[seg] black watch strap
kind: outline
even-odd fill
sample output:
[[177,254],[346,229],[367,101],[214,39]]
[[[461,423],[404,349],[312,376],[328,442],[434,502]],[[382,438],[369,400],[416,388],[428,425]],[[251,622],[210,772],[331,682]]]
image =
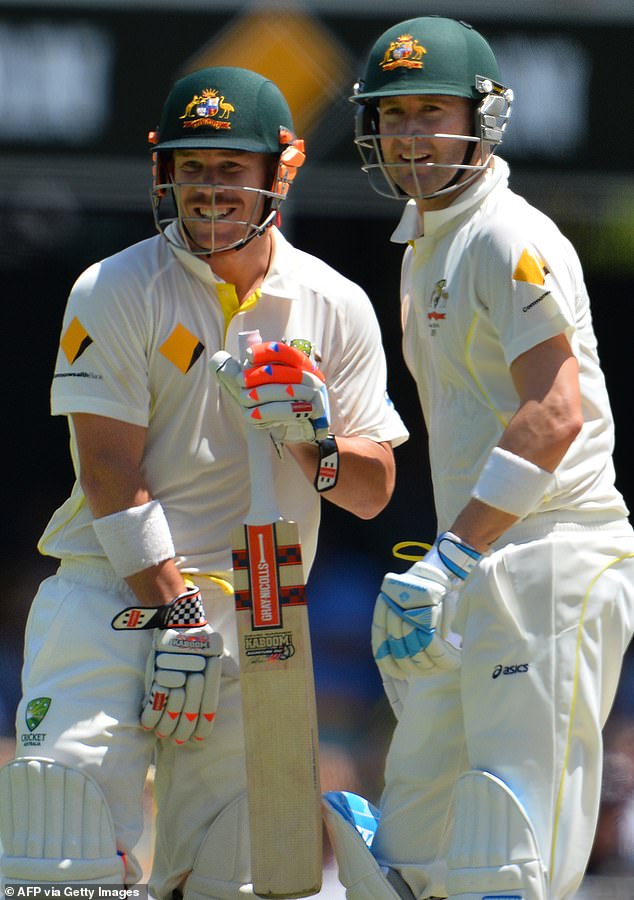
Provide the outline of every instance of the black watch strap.
[[318,466],[314,482],[317,492],[322,493],[332,489],[336,485],[338,476],[339,464],[339,456],[337,444],[334,436],[329,436],[325,439],[318,442],[319,456]]

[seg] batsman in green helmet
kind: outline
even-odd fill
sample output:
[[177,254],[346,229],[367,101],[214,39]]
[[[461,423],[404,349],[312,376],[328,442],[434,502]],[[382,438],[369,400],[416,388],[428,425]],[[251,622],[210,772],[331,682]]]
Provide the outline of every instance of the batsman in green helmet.
[[379,809],[348,791],[325,796],[326,819],[348,900],[569,900],[580,885],[592,848],[601,796],[602,730],[618,685],[623,657],[634,628],[634,535],[624,500],[614,483],[614,422],[597,351],[589,298],[577,254],[552,220],[509,189],[509,164],[495,152],[505,137],[513,99],[488,41],[466,22],[429,15],[397,23],[376,39],[351,99],[356,108],[355,140],[372,187],[405,206],[392,240],[403,245],[400,316],[405,361],[415,381],[426,428],[437,525],[434,535],[419,535],[415,507],[406,519],[413,538],[409,569],[385,574],[374,608],[371,643],[397,723],[389,749]]
[[[241,247],[263,233],[279,216],[279,209],[299,168],[305,160],[304,142],[294,136],[291,112],[285,99],[274,83],[254,72],[236,67],[217,67],[197,71],[178,80],[165,102],[158,130],[149,133],[154,159],[152,202],[156,228],[175,244],[184,239],[191,253],[204,257]],[[218,159],[233,158],[259,164],[242,170],[228,165],[204,168],[199,164],[201,159],[211,159],[211,153]]]
[[[352,100],[359,105],[355,126],[355,141],[363,160],[363,170],[368,173],[372,186],[380,193],[400,199],[407,197],[426,199],[453,195],[477,178],[488,165],[492,154],[501,142],[511,111],[513,91],[503,86],[495,57],[487,41],[466,23],[438,17],[408,20],[388,30],[372,49],[363,78],[355,84]],[[430,98],[442,97],[446,110],[432,110]],[[426,105],[429,111],[416,117],[416,129],[412,129],[413,111]]]
[[[278,548],[294,573],[283,590],[299,602],[315,557],[322,502],[331,502],[357,518],[374,518],[391,499],[395,477],[393,446],[407,439],[408,433],[386,392],[386,364],[377,317],[366,292],[320,259],[295,247],[282,232],[279,212],[305,156],[303,142],[295,137],[290,109],[279,88],[263,74],[237,67],[209,67],[189,72],[175,82],[149,140],[153,167],[152,199],[158,232],[90,265],[72,285],[62,320],[51,393],[51,413],[67,417],[75,479],[68,497],[53,514],[39,542],[40,553],[57,560],[54,575],[42,582],[29,612],[20,703],[16,720],[18,756],[0,769],[0,884],[62,885],[76,897],[81,885],[111,886],[113,894],[147,879],[155,900],[240,900],[253,894],[240,664],[233,586],[232,534],[260,504],[263,480],[284,517],[297,523],[301,546]],[[271,621],[262,615],[262,641],[253,658],[265,679],[281,655],[265,642]],[[152,853],[143,845],[145,794],[149,765],[156,813]],[[251,485],[248,446],[259,435],[264,474]],[[263,605],[268,602],[271,564],[257,558],[266,570]],[[261,339],[241,349],[243,332]]]

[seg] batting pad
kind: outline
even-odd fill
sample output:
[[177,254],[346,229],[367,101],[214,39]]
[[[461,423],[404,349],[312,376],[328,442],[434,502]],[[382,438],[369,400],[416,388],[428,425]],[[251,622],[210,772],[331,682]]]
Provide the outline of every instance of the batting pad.
[[391,884],[371,852],[371,846],[378,823],[378,811],[363,798],[353,793],[333,791],[324,794],[322,800],[325,822],[338,865],[340,882],[346,887],[347,900],[414,900],[413,895],[403,880],[398,878],[398,892]]
[[549,900],[546,874],[531,821],[517,798],[505,783],[488,772],[472,770],[459,777],[456,787],[454,825],[448,861],[447,891],[452,900]]
[[113,821],[101,789],[93,779],[80,771],[49,759],[39,758],[25,758],[11,761],[0,769],[0,837],[4,851],[0,867],[5,882],[22,883],[122,884],[126,881],[122,856],[117,855]]
[[249,831],[247,796],[242,794],[221,812],[212,823],[197,854],[193,870],[187,879],[182,900],[234,900],[239,895],[255,897],[250,882],[250,857],[248,837]]

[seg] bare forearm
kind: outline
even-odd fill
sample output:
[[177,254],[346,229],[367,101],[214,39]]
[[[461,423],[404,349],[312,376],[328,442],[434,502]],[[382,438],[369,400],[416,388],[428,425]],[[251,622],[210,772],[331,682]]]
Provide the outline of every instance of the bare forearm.
[[[129,575],[125,579],[142,605],[158,606],[168,602],[185,590],[185,582],[173,559],[166,559],[158,564]],[[98,490],[94,481],[86,494],[92,512],[96,519],[136,506],[141,506],[153,499],[147,486],[133,481],[124,481],[118,479],[106,483],[106,489]]]
[[[395,468],[393,452],[390,444],[377,442],[364,438],[336,436],[339,453],[339,476],[336,486],[323,494],[325,499],[363,519],[370,519],[376,516],[388,503],[393,493],[395,481]],[[313,483],[319,460],[318,448],[314,445],[307,444],[287,444],[286,448],[299,464],[309,481]]]
[[[482,553],[520,518],[532,511],[539,504],[542,490],[548,489],[548,473],[554,472],[578,434],[583,424],[578,375],[578,365],[566,338],[560,335],[541,344],[519,357],[512,365],[511,370],[520,403],[499,441],[498,447],[509,454],[510,463],[499,467],[499,457],[489,457],[492,465],[494,460],[498,486],[508,481],[508,487],[499,498],[501,509],[484,501],[490,496],[479,481],[470,500],[456,518],[450,530]],[[498,497],[500,488],[493,496]]]
[[[73,420],[80,453],[80,481],[89,507],[95,519],[100,519],[150,502],[154,498],[140,468],[144,444],[144,430],[118,421],[95,416],[75,415]],[[185,590],[185,582],[173,559],[169,558],[124,578],[142,605],[157,606],[170,601]]]
[[518,521],[517,517],[472,498],[458,515],[448,530],[453,533],[481,553],[487,553],[494,542],[509,528]]

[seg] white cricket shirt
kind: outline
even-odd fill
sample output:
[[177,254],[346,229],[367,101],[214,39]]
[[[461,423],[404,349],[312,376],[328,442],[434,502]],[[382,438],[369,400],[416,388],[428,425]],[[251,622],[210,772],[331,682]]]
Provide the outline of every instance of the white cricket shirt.
[[[372,305],[363,290],[320,260],[295,248],[274,228],[274,255],[257,304],[238,310],[234,287],[217,279],[206,263],[171,245],[158,234],[88,268],[73,286],[65,312],[52,389],[52,414],[90,413],[110,417],[148,428],[143,471],[153,494],[164,506],[182,571],[226,573],[231,569],[230,531],[245,518],[250,495],[244,426],[235,402],[224,394],[208,368],[209,358],[222,347],[237,357],[237,333],[258,328],[264,340],[306,339],[312,343],[328,386],[332,432],[341,436],[360,436],[397,445],[407,439],[407,430],[386,394],[386,367],[378,323]],[[92,529],[92,518],[78,479],[68,500],[54,513],[38,545],[42,553],[64,559],[105,557]],[[321,499],[288,452],[282,461],[272,452],[281,515],[299,523],[306,574],[314,560]],[[77,450],[71,428],[71,448],[77,472]]]
[[545,340],[565,332],[579,362],[584,426],[556,471],[556,488],[537,511],[611,511],[617,517],[628,514],[622,498],[614,485],[613,451],[614,431],[608,396],[599,364],[588,296],[576,251],[551,220],[508,188],[509,169],[504,159],[494,158],[494,166],[447,209],[424,213],[424,236],[414,200],[408,203],[392,240],[409,243],[403,258],[401,292],[404,357],[417,385],[429,437],[430,459],[439,530],[446,530],[466,503],[489,452],[497,442],[519,404],[508,367],[516,357]]

